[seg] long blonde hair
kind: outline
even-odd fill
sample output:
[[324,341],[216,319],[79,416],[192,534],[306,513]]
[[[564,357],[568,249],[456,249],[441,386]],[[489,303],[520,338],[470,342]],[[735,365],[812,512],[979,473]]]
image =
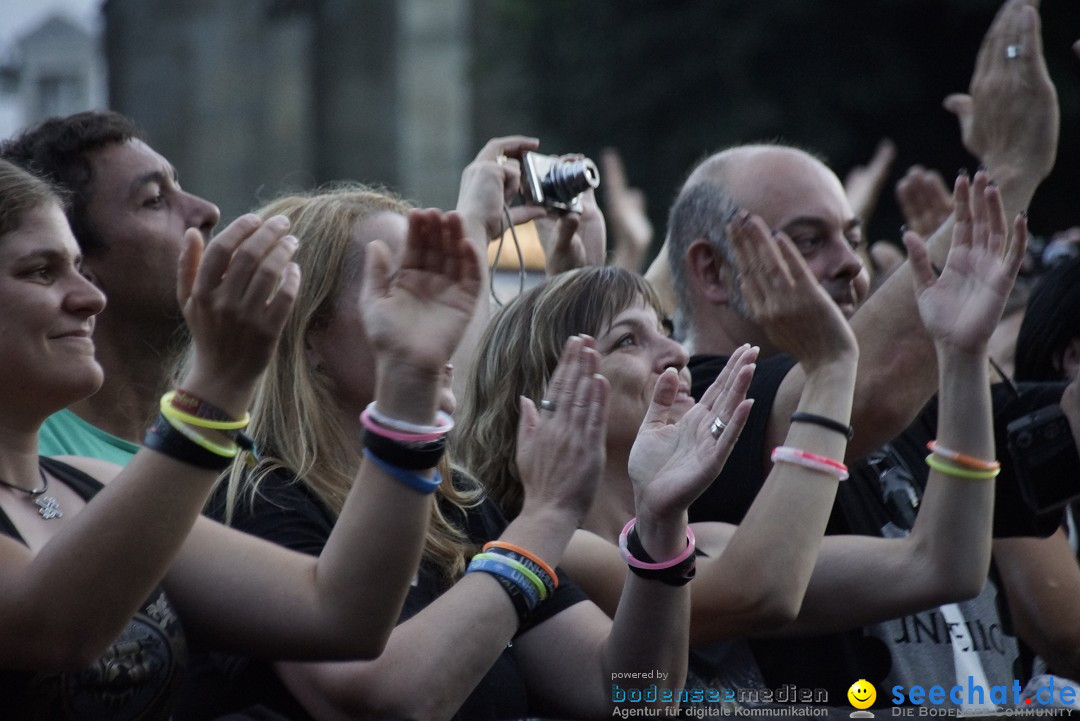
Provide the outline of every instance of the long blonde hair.
[[[307,333],[325,326],[332,317],[343,287],[363,266],[348,254],[358,223],[381,212],[405,214],[412,208],[407,202],[383,190],[356,184],[322,188],[310,194],[295,194],[282,197],[255,211],[263,220],[275,215],[287,216],[299,245],[294,259],[302,269],[303,280],[297,301],[286,323],[277,351],[259,382],[248,431],[261,453],[253,469],[238,460],[227,473],[226,522],[230,521],[239,503],[253,503],[260,486],[272,472],[285,469],[308,486],[335,515],[340,513],[361,461],[358,425],[345,422],[337,411],[338,401],[330,378],[313,364],[307,352]],[[462,532],[447,521],[435,503],[425,545],[424,559],[437,565],[447,578],[454,579],[464,571],[467,540]],[[455,488],[449,468],[444,466],[439,494],[453,506],[464,507],[475,503],[479,492]]]
[[519,395],[540,402],[567,338],[578,333],[597,336],[618,313],[642,300],[662,315],[662,306],[653,288],[640,276],[613,266],[580,269],[560,274],[512,300],[493,317],[480,341],[455,430],[455,449],[458,462],[479,480],[509,519],[519,514],[524,496],[515,459],[518,422],[520,418]]

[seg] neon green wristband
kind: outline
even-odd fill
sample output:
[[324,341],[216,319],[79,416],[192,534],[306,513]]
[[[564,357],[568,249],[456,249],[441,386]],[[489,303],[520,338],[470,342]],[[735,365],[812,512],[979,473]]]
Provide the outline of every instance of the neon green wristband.
[[183,421],[169,416],[163,413],[162,415],[173,428],[182,434],[187,438],[213,454],[226,458],[234,458],[238,455],[239,447],[235,442],[229,446],[225,446],[214,443],[186,425]]
[[508,565],[518,571],[537,587],[541,601],[545,600],[547,596],[547,587],[539,577],[531,570],[523,564],[513,558],[493,553],[481,553],[473,557],[475,558],[486,559]]
[[217,421],[193,415],[179,409],[172,405],[172,401],[175,395],[175,391],[170,391],[162,396],[160,403],[160,411],[166,418],[179,420],[192,426],[212,430],[239,430],[245,428],[250,423],[250,414],[246,413],[241,419],[233,421]]
[[1000,472],[1000,468],[988,470],[975,470],[962,468],[946,463],[932,453],[926,457],[926,462],[929,467],[944,474],[956,477],[977,480],[990,480],[995,478]]

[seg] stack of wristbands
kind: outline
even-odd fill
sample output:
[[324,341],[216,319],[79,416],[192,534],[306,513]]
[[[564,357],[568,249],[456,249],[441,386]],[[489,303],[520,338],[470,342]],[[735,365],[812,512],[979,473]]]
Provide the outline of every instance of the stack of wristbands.
[[631,572],[643,578],[660,581],[670,586],[683,586],[693,579],[696,573],[696,540],[692,530],[687,526],[687,546],[679,555],[665,562],[657,562],[647,554],[637,534],[637,517],[630,520],[623,528],[619,538],[620,553],[628,565]]
[[970,456],[944,447],[935,440],[928,442],[927,447],[932,453],[926,457],[926,463],[932,468],[944,474],[956,477],[977,480],[990,480],[996,477],[1000,472],[1000,463],[996,461],[988,461]]
[[445,451],[447,435],[454,426],[450,416],[441,410],[437,413],[435,425],[420,425],[387,416],[379,411],[373,401],[360,415],[360,421],[365,430],[363,455],[366,459],[409,488],[424,494],[433,493],[442,482],[437,470],[431,480],[417,473],[437,466]]
[[[160,403],[160,415],[145,437],[143,445],[180,461],[203,468],[220,471],[225,469],[239,453],[241,449],[252,450],[254,446],[250,438],[241,432],[249,424],[250,416],[246,413],[242,419],[234,419],[220,409],[181,389],[164,394]],[[226,445],[207,437],[206,431],[216,432],[228,440]]]
[[558,586],[557,576],[552,567],[535,555],[515,545],[502,541],[491,541],[484,545],[481,553],[474,555],[465,573],[483,572],[492,575],[508,594],[514,606],[520,624],[524,624],[538,605],[552,596]]

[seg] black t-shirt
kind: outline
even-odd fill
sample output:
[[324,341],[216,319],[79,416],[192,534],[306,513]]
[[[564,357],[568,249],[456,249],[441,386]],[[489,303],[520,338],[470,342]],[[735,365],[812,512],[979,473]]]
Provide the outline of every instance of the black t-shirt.
[[[189,678],[174,721],[207,721],[237,709],[259,705],[295,721],[312,719],[280,681],[269,664],[255,660],[199,651],[193,654]],[[253,508],[246,505],[235,512],[232,525],[238,529],[310,555],[320,554],[336,521],[334,515],[304,483],[283,471],[272,474],[262,483]],[[463,721],[523,718],[533,715],[523,674],[509,650],[503,652],[453,718]],[[477,546],[499,537],[508,524],[493,502],[487,499],[464,513],[449,504],[443,504],[443,513]],[[435,566],[424,562],[408,594],[398,624],[406,621],[429,605],[452,586]],[[517,631],[519,635],[587,597],[559,568],[559,586],[554,595],[535,610],[528,624]],[[224,487],[213,498],[207,514],[219,520],[224,518]],[[456,483],[467,482],[455,475]]]
[[[883,535],[883,528],[909,529],[927,481],[926,443],[936,437],[937,409],[936,396],[902,434],[867,458],[849,465],[851,478],[839,486],[826,534]],[[825,688],[831,699],[844,699],[848,686],[861,677],[878,686],[887,678],[892,666],[891,652],[884,642],[858,628],[843,632],[803,638],[755,639],[750,643],[768,687],[792,683],[801,688]],[[756,400],[749,420],[724,471],[691,509],[692,520],[740,523],[765,479],[765,430],[781,380],[795,364],[790,357],[780,356],[760,362],[748,395]],[[992,388],[996,440],[1003,469],[996,486],[994,536],[1050,535],[1060,522],[1059,514],[1037,515],[1023,502],[1004,446],[1005,427],[1012,418],[1059,400],[1064,383],[1021,385],[1022,399],[1016,399],[1007,387],[999,383]],[[690,362],[695,398],[700,396],[725,365],[727,357],[693,357]]]
[[[187,644],[181,624],[162,589],[157,587],[103,655],[91,666],[78,671],[44,672],[5,669],[0,671],[0,708],[6,721],[166,721],[178,694],[187,661]],[[55,460],[42,458],[40,462],[52,475],[89,502],[103,487],[97,480],[72,467]],[[23,543],[22,538],[8,517],[0,509],[0,532]]]
[[[779,385],[795,364],[791,357],[782,355],[758,361],[747,396],[755,401],[739,439],[716,481],[709,486],[689,509],[690,522],[719,521],[736,524],[740,522],[753,501],[767,474],[764,466],[766,430]],[[692,395],[698,400],[722,371],[729,358],[725,356],[692,356],[688,365],[692,375]]]

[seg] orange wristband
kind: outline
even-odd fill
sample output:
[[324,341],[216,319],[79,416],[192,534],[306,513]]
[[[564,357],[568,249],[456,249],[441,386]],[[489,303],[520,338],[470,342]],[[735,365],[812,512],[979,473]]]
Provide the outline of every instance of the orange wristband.
[[935,439],[927,443],[928,450],[954,463],[974,470],[985,471],[995,471],[1000,469],[1000,463],[996,461],[987,461],[968,455],[951,450],[940,445]]
[[511,543],[496,540],[486,543],[481,549],[485,551],[493,547],[501,548],[518,554],[528,559],[536,564],[547,573],[552,580],[555,588],[558,588],[558,579],[554,570],[545,562],[535,555]]

